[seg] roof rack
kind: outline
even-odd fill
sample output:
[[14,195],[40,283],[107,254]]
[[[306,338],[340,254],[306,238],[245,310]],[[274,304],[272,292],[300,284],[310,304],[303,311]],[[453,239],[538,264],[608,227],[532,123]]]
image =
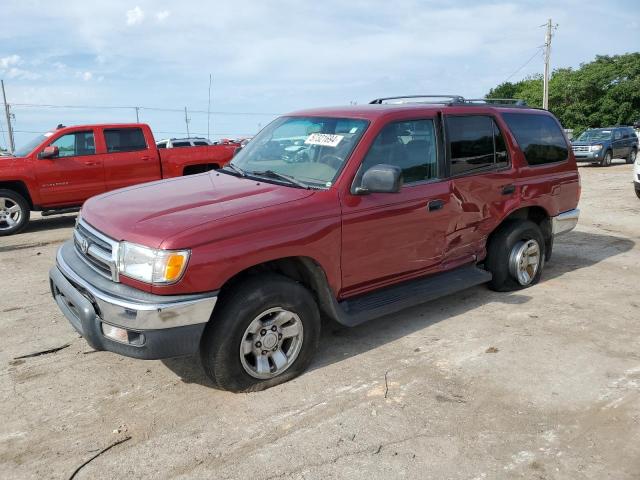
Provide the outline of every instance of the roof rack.
[[426,104],[459,105],[465,105],[469,106],[476,105],[506,106],[511,107],[527,107],[526,101],[519,99],[511,98],[495,99],[491,98],[475,99],[466,99],[459,95],[410,95],[408,96],[402,96],[378,98],[371,101],[370,104],[382,104],[386,103],[391,104],[419,103]]
[[[393,103],[397,104],[410,103],[445,104],[452,103],[459,103],[464,102],[464,98],[459,95],[411,95],[409,96],[401,96],[378,98],[371,101],[370,104],[374,104]],[[430,101],[427,99],[436,99],[436,101]],[[418,99],[425,99],[422,101],[418,101]]]

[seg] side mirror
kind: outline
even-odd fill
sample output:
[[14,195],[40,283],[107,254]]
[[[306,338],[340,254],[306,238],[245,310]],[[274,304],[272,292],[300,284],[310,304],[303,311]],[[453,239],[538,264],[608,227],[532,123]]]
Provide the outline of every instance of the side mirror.
[[44,148],[44,149],[39,155],[40,160],[41,159],[49,159],[58,157],[59,153],[59,148],[56,146],[48,146]]
[[361,185],[355,188],[355,193],[359,195],[373,193],[396,193],[400,191],[403,181],[401,167],[385,164],[378,164],[370,168],[362,175]]

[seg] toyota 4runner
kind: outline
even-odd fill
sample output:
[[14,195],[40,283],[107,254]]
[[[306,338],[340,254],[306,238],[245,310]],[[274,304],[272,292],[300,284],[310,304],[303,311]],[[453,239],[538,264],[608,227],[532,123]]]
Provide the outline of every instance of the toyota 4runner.
[[307,110],[280,117],[265,128],[222,170],[130,187],[96,196],[85,203],[72,238],[58,250],[57,263],[50,271],[51,291],[60,309],[92,347],[146,360],[199,353],[206,374],[218,387],[234,391],[260,390],[299,376],[309,364],[319,342],[322,317],[350,327],[481,283],[496,291],[517,290],[537,284],[551,255],[554,238],[577,225],[580,185],[575,158],[558,121],[551,113],[517,104],[495,104],[456,97],[405,97],[375,100],[371,105]]

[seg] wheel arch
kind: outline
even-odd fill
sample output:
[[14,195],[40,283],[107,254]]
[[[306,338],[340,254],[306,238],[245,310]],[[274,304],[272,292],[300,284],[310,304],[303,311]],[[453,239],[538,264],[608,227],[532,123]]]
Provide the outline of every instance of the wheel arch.
[[487,246],[492,240],[493,236],[508,222],[520,220],[530,220],[538,225],[545,240],[545,260],[549,260],[552,252],[553,244],[553,239],[551,217],[545,207],[537,206],[528,206],[519,208],[511,212],[501,220],[501,221],[489,235],[487,239]]
[[249,267],[237,273],[227,280],[220,289],[219,296],[223,302],[227,292],[248,278],[265,273],[276,273],[295,281],[301,284],[310,291],[317,303],[318,307],[322,313],[332,319],[336,318],[335,306],[336,300],[329,284],[325,270],[314,258],[303,256],[290,256],[266,261]]
[[14,191],[19,194],[25,198],[29,205],[30,209],[34,209],[34,204],[28,189],[25,183],[18,180],[12,181],[0,181],[0,189],[5,189]]

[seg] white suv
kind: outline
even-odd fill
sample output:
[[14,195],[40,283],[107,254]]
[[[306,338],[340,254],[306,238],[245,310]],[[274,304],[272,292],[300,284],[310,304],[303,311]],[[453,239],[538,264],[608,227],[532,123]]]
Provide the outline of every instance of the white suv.
[[212,145],[212,142],[205,138],[201,137],[192,137],[188,138],[174,138],[161,140],[156,142],[157,148],[177,148],[182,147],[203,146]]

